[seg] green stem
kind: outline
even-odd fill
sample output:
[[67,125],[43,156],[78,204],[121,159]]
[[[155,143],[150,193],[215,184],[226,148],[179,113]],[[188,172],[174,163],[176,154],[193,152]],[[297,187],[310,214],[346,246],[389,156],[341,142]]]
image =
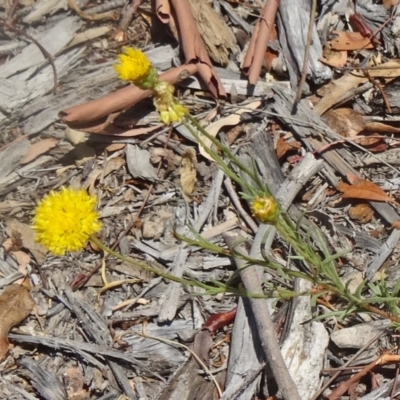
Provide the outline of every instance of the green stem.
[[102,243],[98,238],[93,235],[91,235],[89,239],[97,246],[106,253],[107,253],[122,261],[144,270],[151,272],[167,280],[193,287],[199,287],[209,292],[201,293],[196,293],[196,295],[207,294],[214,294],[231,292],[230,293],[235,296],[258,298],[266,298],[266,296],[258,294],[244,292],[232,287],[224,285],[217,285],[211,286],[203,283],[197,280],[193,280],[193,281],[177,277],[169,273],[164,272],[157,268],[149,265],[143,262],[121,254],[112,250],[112,249]]
[[222,151],[229,161],[235,165],[244,173],[257,185],[258,180],[253,171],[246,167],[231,151],[228,147],[224,145],[218,140],[207,132],[198,122],[198,121],[189,114],[186,117],[187,121],[183,119],[182,123],[190,132],[198,142],[204,149],[221,168],[227,176],[247,190],[253,196],[257,195],[257,191],[250,185],[236,174],[233,171],[215,151],[206,145],[197,132],[200,132],[214,144],[218,149]]
[[158,276],[159,276],[168,280],[180,283],[184,285],[193,286],[199,287],[205,289],[209,289],[209,286],[198,281],[190,281],[183,278],[180,278],[166,272],[164,272],[157,268],[149,265],[145,263],[127,256],[125,256],[119,253],[114,251],[110,248],[103,244],[98,238],[91,234],[90,239],[97,246],[106,253],[107,253],[122,261],[130,264],[143,270],[151,272]]

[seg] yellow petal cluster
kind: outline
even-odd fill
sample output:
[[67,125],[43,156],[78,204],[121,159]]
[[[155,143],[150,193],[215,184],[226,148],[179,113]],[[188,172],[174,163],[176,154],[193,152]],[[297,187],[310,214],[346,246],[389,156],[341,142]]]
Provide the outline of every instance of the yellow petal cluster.
[[184,116],[188,114],[188,109],[183,105],[175,98],[173,94],[175,89],[173,85],[166,81],[160,81],[155,85],[154,90],[154,95],[153,102],[156,108],[159,113],[161,121],[168,125],[174,122],[178,122],[182,120]]
[[258,219],[261,223],[268,224],[275,224],[279,218],[280,212],[280,208],[278,202],[271,196],[261,196],[253,199],[250,204],[252,215]]
[[173,103],[170,107],[169,105],[167,110],[159,111],[160,119],[161,121],[167,125],[172,124],[170,123],[178,122],[182,121],[183,117],[188,114],[188,109],[183,105],[179,103]]
[[64,255],[66,251],[77,251],[83,248],[90,235],[100,230],[102,225],[99,219],[99,215],[95,209],[96,203],[96,198],[87,194],[85,190],[80,189],[76,190],[64,187],[58,192],[52,191],[41,200],[36,209],[33,221],[33,228],[36,234],[36,241],[46,247],[49,251],[55,255]]
[[148,83],[149,78],[155,78],[158,80],[157,74],[151,63],[147,57],[143,52],[138,49],[133,48],[125,47],[122,54],[118,54],[119,64],[113,66],[121,80],[129,81],[140,86],[144,83],[145,88],[149,88]]

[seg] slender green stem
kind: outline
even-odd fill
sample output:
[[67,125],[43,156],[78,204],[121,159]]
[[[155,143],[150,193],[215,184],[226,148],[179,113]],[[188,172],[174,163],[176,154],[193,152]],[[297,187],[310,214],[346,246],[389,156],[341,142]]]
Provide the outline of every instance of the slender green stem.
[[143,262],[121,254],[112,250],[112,249],[102,243],[98,238],[91,234],[90,240],[98,246],[102,250],[107,253],[124,262],[126,262],[141,269],[154,273],[156,275],[166,279],[167,280],[176,282],[180,283],[184,285],[193,286],[199,287],[205,289],[209,289],[209,286],[198,281],[190,281],[183,278],[180,278],[149,265]]
[[121,254],[112,250],[112,249],[102,243],[98,238],[91,234],[90,240],[106,253],[107,253],[122,261],[144,270],[151,272],[169,281],[175,282],[192,287],[198,287],[203,289],[207,292],[201,293],[195,293],[196,295],[207,294],[229,293],[235,296],[258,298],[266,298],[267,296],[254,293],[245,292],[230,286],[227,286],[216,281],[214,286],[205,284],[197,280],[189,280],[177,277],[171,274],[149,265],[143,262]]

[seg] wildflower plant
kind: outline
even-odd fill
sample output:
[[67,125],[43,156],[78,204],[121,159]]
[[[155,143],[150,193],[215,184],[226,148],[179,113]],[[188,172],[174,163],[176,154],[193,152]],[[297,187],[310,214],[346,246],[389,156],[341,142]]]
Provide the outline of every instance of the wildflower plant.
[[43,245],[50,253],[56,256],[62,256],[69,252],[81,251],[89,240],[105,253],[140,269],[148,271],[169,281],[179,282],[184,285],[202,288],[208,293],[213,294],[230,292],[240,296],[240,291],[223,283],[205,284],[195,279],[190,280],[176,277],[144,262],[122,255],[106,246],[95,234],[99,232],[102,226],[96,207],[96,198],[87,194],[86,190],[63,187],[58,191],[52,191],[39,202],[34,212],[32,227],[35,232],[35,241]]
[[[306,268],[301,270],[280,265],[264,254],[262,259],[255,259],[239,252],[236,248],[231,251],[209,242],[191,228],[195,239],[177,236],[188,244],[219,254],[243,260],[247,265],[259,265],[267,269],[271,274],[279,277],[283,285],[267,283],[264,295],[249,293],[230,284],[235,275],[227,283],[214,281],[207,284],[190,277],[186,279],[177,277],[141,261],[119,254],[102,243],[95,234],[102,228],[96,208],[96,199],[82,190],[63,188],[58,192],[50,192],[37,206],[33,220],[33,227],[36,233],[36,240],[42,244],[53,254],[62,255],[69,251],[79,251],[89,239],[106,253],[120,260],[174,282],[203,289],[203,294],[228,293],[235,296],[260,297],[275,297],[286,299],[303,294],[290,289],[293,278],[304,279],[313,283],[314,288],[309,293],[315,301],[327,294],[338,299],[339,309],[325,314],[320,318],[334,315],[343,318],[352,313],[363,310],[388,318],[400,325],[400,310],[398,306],[400,290],[400,280],[391,291],[384,281],[377,283],[362,282],[356,290],[350,288],[350,282],[345,283],[339,276],[335,261],[341,254],[331,254],[320,231],[316,228],[312,235],[302,235],[298,224],[294,224],[265,184],[260,179],[255,167],[251,168],[241,162],[228,147],[211,135],[190,115],[188,110],[174,95],[174,87],[170,83],[159,80],[158,74],[144,53],[137,49],[125,48],[118,58],[120,62],[114,67],[120,79],[130,82],[143,89],[152,91],[154,104],[160,116],[160,120],[167,124],[181,121],[203,147],[224,173],[242,189],[241,197],[246,200],[253,215],[260,223],[272,225],[293,251],[292,260],[300,260]],[[206,137],[213,145],[208,147],[204,141]],[[314,249],[317,244],[318,251]]]

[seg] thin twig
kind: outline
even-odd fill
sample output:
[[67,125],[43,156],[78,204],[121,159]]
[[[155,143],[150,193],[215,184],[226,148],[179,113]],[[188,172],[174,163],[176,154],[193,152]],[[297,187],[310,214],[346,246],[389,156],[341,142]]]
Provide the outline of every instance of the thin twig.
[[[301,400],[296,385],[291,376],[286,365],[280,349],[274,325],[268,309],[265,305],[266,299],[260,299],[250,298],[249,300],[256,324],[265,359],[271,367],[275,379],[284,399],[287,400]],[[262,293],[262,287],[258,275],[252,267],[244,268],[246,262],[237,258],[234,260],[240,272],[240,276],[243,284],[246,290],[250,290],[255,293]],[[240,250],[244,255],[246,251],[243,245],[237,242],[242,238],[226,234],[222,234],[223,237],[229,249],[231,250],[240,248]]]
[[17,28],[8,22],[4,21],[0,21],[0,25],[2,25],[16,33],[27,38],[29,40],[33,42],[39,49],[43,55],[43,57],[47,59],[52,68],[53,72],[54,85],[53,89],[53,93],[56,94],[57,84],[58,80],[56,66],[55,68],[54,60],[51,54],[34,38],[25,32]]
[[306,79],[308,66],[308,62],[310,53],[312,38],[314,28],[316,11],[317,5],[317,0],[312,0],[310,19],[307,36],[307,41],[304,56],[301,77],[299,82],[295,99],[293,106],[294,114],[296,109],[297,105],[301,98],[302,93],[302,89]]
[[145,325],[143,323],[142,334],[135,331],[133,333],[141,337],[142,337],[158,341],[175,347],[179,347],[183,348],[191,353],[196,360],[202,367],[205,372],[210,378],[213,382],[217,390],[220,397],[222,396],[222,392],[221,388],[212,373],[207,367],[197,354],[190,348],[184,344],[166,339],[159,337],[148,335],[145,330]]
[[348,366],[353,362],[372,344],[382,336],[385,332],[385,331],[378,333],[375,337],[374,337],[360,349],[358,350],[356,354],[352,357],[328,380],[314,396],[311,400],[317,400],[328,387],[340,376],[343,371],[343,367],[344,368]]

